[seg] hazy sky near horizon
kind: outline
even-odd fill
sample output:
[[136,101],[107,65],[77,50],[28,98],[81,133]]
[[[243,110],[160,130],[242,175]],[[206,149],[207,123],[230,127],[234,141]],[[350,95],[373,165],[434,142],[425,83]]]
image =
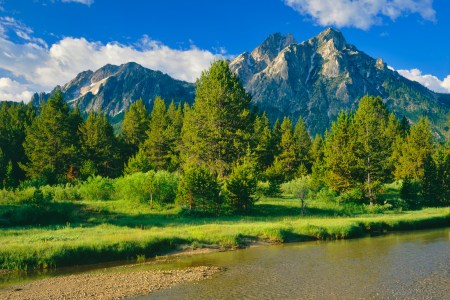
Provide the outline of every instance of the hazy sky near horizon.
[[250,51],[257,46],[270,34],[275,32],[290,33],[300,42],[313,37],[329,26],[342,31],[347,41],[374,58],[383,58],[385,62],[407,78],[418,81],[435,91],[450,93],[450,0],[246,0],[210,1],[194,0],[190,1],[170,0],[158,1],[126,0],[0,0],[0,100],[28,101],[35,91],[47,91],[72,79],[80,72],[88,69],[95,70],[107,63],[118,64],[134,61],[146,67],[162,71],[176,78],[193,82],[200,74],[217,57],[231,58],[245,51]]

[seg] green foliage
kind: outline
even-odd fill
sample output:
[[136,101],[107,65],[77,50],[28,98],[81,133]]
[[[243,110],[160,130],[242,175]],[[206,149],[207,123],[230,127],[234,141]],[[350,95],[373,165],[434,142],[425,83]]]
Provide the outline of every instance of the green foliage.
[[296,150],[296,154],[299,166],[303,165],[306,169],[309,174],[311,171],[312,163],[315,161],[310,157],[312,142],[307,130],[306,125],[302,117],[300,117],[297,122],[293,134]]
[[418,199],[418,195],[421,189],[420,183],[416,180],[412,180],[408,177],[406,177],[402,182],[402,186],[400,192],[400,196],[402,200],[404,200],[408,209],[415,209],[419,207],[420,206],[420,202]]
[[409,177],[415,180],[422,180],[424,173],[424,164],[428,155],[432,155],[435,149],[434,138],[433,139],[431,124],[427,118],[420,118],[420,120],[411,127],[409,135],[406,138],[404,142],[397,145],[396,158],[397,161],[394,173],[396,179],[403,179]]
[[140,145],[145,141],[147,134],[149,118],[149,114],[146,108],[142,99],[139,100],[131,104],[127,111],[125,112],[124,117],[122,129],[122,133],[125,141],[131,148],[130,155],[134,154],[138,150]]
[[285,180],[289,180],[293,178],[297,169],[299,165],[299,162],[297,158],[296,145],[293,134],[293,128],[292,123],[288,117],[285,117],[281,125],[281,141],[279,146],[280,150],[280,154],[276,157],[278,158],[285,175]]
[[254,155],[256,162],[256,166],[258,173],[262,173],[264,171],[272,164],[274,159],[273,155],[272,142],[272,134],[269,119],[265,113],[261,116],[256,116],[254,123],[253,138],[253,149]]
[[57,91],[49,100],[40,107],[41,111],[39,116],[35,118],[30,126],[26,128],[26,136],[23,146],[29,161],[21,166],[27,172],[28,176],[32,178],[44,177],[50,184],[60,180],[65,180],[67,173],[71,166],[75,165],[78,152],[76,145],[76,134],[74,135],[68,106],[64,101],[61,92]]
[[0,170],[0,185],[9,188],[18,186],[19,182],[25,179],[25,173],[18,165],[26,163],[28,159],[23,146],[25,138],[25,130],[31,123],[35,117],[36,113],[36,110],[32,104],[27,105],[20,103],[0,102],[0,149],[2,150],[3,162],[3,170]]
[[86,121],[80,128],[81,134],[81,148],[84,161],[90,161],[93,166],[90,170],[96,170],[95,175],[114,177],[122,173],[122,160],[120,156],[119,140],[115,137],[113,128],[105,114],[90,113]]
[[44,195],[51,195],[51,198],[57,201],[74,201],[81,200],[82,198],[79,192],[79,187],[78,185],[74,185],[70,183],[68,183],[65,185],[45,186],[41,187],[42,192],[43,190]]
[[268,181],[269,182],[269,186],[267,190],[266,191],[266,195],[269,196],[275,196],[279,195],[281,191],[280,188],[281,184],[285,181],[285,172],[282,164],[278,158],[276,158],[273,164],[268,168],[267,169],[265,173],[265,177]]
[[226,180],[223,188],[226,200],[226,204],[229,209],[234,212],[242,212],[250,210],[253,206],[256,200],[255,195],[257,187],[257,177],[254,163],[250,159],[246,159],[241,163],[239,163],[234,166],[230,175]]
[[355,145],[352,128],[353,116],[347,113],[341,112],[338,117],[337,121],[333,122],[332,125],[331,132],[327,133],[325,137],[324,153],[325,181],[328,186],[335,191],[340,192],[344,192],[350,189],[354,186],[354,179],[356,158],[354,149]]
[[118,198],[123,199],[144,203],[149,203],[151,198],[153,187],[153,183],[155,175],[155,171],[150,171],[145,173],[139,172],[116,179],[114,183],[114,189]]
[[187,164],[184,169],[184,174],[180,182],[177,193],[177,202],[179,206],[190,211],[197,211],[201,213],[219,213],[223,202],[220,193],[221,189],[216,174],[210,172],[209,169],[204,166],[200,166],[192,164]]
[[237,78],[230,70],[228,64],[224,59],[213,62],[209,70],[203,72],[197,83],[196,95],[194,108],[185,114],[182,132],[183,146],[182,156],[184,161],[206,165],[211,171],[216,172],[221,176],[225,176],[230,173],[232,164],[240,157],[244,156],[251,137],[252,125],[252,118],[250,110],[251,98]]
[[130,157],[130,158],[125,166],[124,171],[124,175],[129,175],[131,174],[140,172],[145,173],[153,169],[154,169],[149,158],[144,152],[144,151],[139,150],[134,156]]
[[388,121],[389,113],[385,105],[380,97],[373,97],[365,96],[360,100],[359,105],[354,117],[353,129],[354,153],[356,157],[355,166],[355,175],[353,179],[356,183],[361,185],[364,191],[365,196],[373,203],[376,201],[381,185],[389,180],[388,161],[391,155],[391,146],[396,137],[397,133],[395,130],[395,116],[391,122],[388,130]]
[[424,175],[421,179],[421,184],[423,200],[423,204],[426,206],[436,206],[439,201],[439,195],[442,191],[438,177],[438,171],[436,163],[430,153],[425,159],[423,169],[424,167]]
[[161,205],[173,203],[175,202],[175,200],[178,188],[178,185],[180,178],[178,173],[171,173],[167,171],[163,170],[155,173],[152,184],[152,188],[153,196],[157,203]]
[[94,176],[96,177],[91,177],[85,182],[81,184],[79,188],[79,192],[83,199],[92,200],[111,200],[113,197],[115,191],[113,182],[111,179],[98,176]]
[[164,133],[168,127],[168,123],[167,108],[164,100],[159,97],[157,97],[154,102],[153,109],[151,113],[150,118],[149,128],[147,132],[147,137],[144,143],[143,148],[144,152],[148,157],[152,165],[158,170],[166,169],[169,163],[168,159],[169,151],[169,141],[165,139]]

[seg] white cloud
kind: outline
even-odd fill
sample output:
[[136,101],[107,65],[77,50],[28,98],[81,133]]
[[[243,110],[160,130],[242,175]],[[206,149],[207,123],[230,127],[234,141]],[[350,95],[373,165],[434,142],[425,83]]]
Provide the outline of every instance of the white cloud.
[[420,83],[429,89],[436,92],[443,93],[450,93],[450,74],[442,81],[437,77],[433,75],[425,74],[425,75],[418,69],[412,69],[410,70],[397,70],[398,73],[406,78]]
[[426,20],[435,21],[435,17],[436,13],[432,6],[434,0],[284,0],[285,4],[289,6],[301,14],[310,16],[315,22],[322,26],[354,27],[366,30],[372,26],[382,22],[383,17],[387,17],[394,20],[401,16],[416,13]]
[[6,16],[4,17],[0,17],[0,37],[3,38],[8,39],[11,33],[14,33],[17,37],[26,41],[34,43],[42,46],[47,47],[46,43],[43,39],[32,37],[33,30],[21,22],[11,17]]
[[93,4],[94,2],[94,0],[62,0],[63,3],[69,3],[71,2],[83,4],[89,6]]
[[[146,35],[134,45],[125,45],[115,42],[106,44],[94,41],[88,41],[84,38],[67,37],[50,46],[31,36],[33,31],[25,26],[21,26],[22,30],[16,32],[16,36],[24,41],[20,43],[11,41],[6,33],[2,35],[0,29],[0,68],[11,73],[16,77],[24,78],[30,85],[21,85],[16,81],[8,82],[8,86],[5,85],[2,96],[8,96],[8,100],[22,100],[32,86],[37,91],[49,91],[57,85],[63,85],[72,79],[81,71],[98,69],[108,63],[118,65],[132,61],[151,69],[164,72],[177,79],[193,82],[201,75],[202,70],[206,69],[214,59],[225,56],[223,48],[219,54],[197,48],[193,43],[188,49],[173,49],[158,41],[152,40]],[[4,19],[4,23],[14,24],[7,29],[19,27],[20,23],[11,18]],[[7,92],[7,87],[14,85],[14,92]],[[18,90],[22,86],[22,93]]]
[[23,84],[6,77],[2,77],[0,80],[0,100],[24,101],[27,102],[30,100],[34,92],[30,90],[30,86],[26,84]]

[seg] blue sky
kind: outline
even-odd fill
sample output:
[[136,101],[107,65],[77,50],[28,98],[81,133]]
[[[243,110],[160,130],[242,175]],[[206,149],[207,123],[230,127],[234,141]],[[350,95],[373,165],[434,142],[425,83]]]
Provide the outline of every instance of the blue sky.
[[149,68],[161,70],[178,79],[194,81],[213,59],[222,56],[229,58],[256,47],[270,34],[275,32],[290,33],[300,42],[314,36],[329,26],[342,30],[347,41],[375,58],[382,57],[387,64],[406,77],[419,82],[438,92],[450,92],[450,0],[247,0],[209,1],[149,0],[0,0],[0,100],[28,100],[33,92],[49,90],[58,84],[64,84],[82,70],[96,69],[107,63],[119,64],[134,60]]

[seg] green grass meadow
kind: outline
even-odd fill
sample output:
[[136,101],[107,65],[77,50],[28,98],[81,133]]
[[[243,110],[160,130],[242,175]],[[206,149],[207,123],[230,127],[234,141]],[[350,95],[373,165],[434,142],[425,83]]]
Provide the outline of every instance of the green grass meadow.
[[[273,243],[295,241],[346,239],[381,233],[388,231],[407,230],[450,226],[450,208],[427,208],[415,211],[378,211],[367,206],[316,200],[308,201],[306,216],[301,216],[300,202],[287,194],[279,198],[262,198],[258,201],[250,214],[239,216],[201,217],[184,215],[179,208],[150,209],[149,205],[125,200],[91,201],[58,201],[54,203],[71,209],[68,222],[44,226],[40,225],[13,227],[4,223],[0,230],[0,268],[5,269],[18,269],[22,270],[41,269],[90,264],[109,261],[128,260],[134,261],[166,254],[183,246],[190,246],[194,248],[211,247],[229,249],[247,246],[250,242],[263,241]],[[10,208],[0,204],[0,213]]]

